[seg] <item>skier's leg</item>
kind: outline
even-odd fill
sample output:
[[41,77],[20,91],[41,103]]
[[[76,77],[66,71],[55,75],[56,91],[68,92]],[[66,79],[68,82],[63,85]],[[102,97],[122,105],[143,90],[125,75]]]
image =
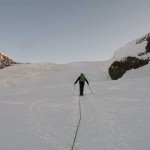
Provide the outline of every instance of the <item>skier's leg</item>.
[[82,96],[84,93],[84,82],[83,84],[82,87],[83,85],[82,90]]
[[79,88],[80,96],[82,93],[82,85],[83,84],[79,83]]
[[84,82],[81,82],[80,85],[80,95],[83,95],[84,87]]

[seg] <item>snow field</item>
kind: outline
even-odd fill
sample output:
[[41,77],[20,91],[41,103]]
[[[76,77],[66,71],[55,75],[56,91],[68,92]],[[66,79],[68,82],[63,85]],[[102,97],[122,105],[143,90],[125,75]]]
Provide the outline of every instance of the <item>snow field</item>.
[[[145,150],[149,150],[150,146],[149,142],[150,140],[150,118],[149,120],[150,112],[150,84],[150,65],[145,66],[136,70],[132,70],[127,72],[124,77],[116,81],[110,80],[107,71],[109,65],[112,60],[108,61],[102,62],[82,62],[59,65],[47,63],[43,64],[37,64],[17,65],[1,70],[0,79],[0,150],[71,150],[79,118],[79,94],[78,85],[75,86],[75,91],[73,97],[74,82],[81,72],[85,73],[93,93],[91,94],[87,84],[85,87],[85,96],[81,97],[80,98],[82,117],[79,128],[76,141],[74,146],[74,150]],[[123,53],[120,49],[115,56],[115,58],[121,58],[122,54],[126,56],[127,52]]]

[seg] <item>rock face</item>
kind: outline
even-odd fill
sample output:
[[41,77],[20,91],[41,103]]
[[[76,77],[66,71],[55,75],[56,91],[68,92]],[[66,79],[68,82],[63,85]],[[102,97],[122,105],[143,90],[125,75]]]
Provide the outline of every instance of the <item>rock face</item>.
[[109,68],[109,74],[112,80],[116,80],[122,77],[126,72],[127,71],[132,69],[136,69],[145,65],[148,64],[149,60],[147,59],[143,60],[145,59],[141,59],[134,57],[130,57],[130,56],[126,58],[124,58],[124,59],[120,61],[116,61],[112,63],[112,64]]
[[[143,66],[148,64],[150,60],[150,58],[148,57],[144,59],[140,59],[136,57],[133,57],[129,56],[125,58],[124,58],[120,61],[114,61],[111,65],[108,70],[110,76],[112,80],[116,80],[122,77],[126,72],[127,71],[132,69],[136,69]],[[147,49],[143,52],[138,54],[139,57],[144,55],[148,55],[146,54],[150,53],[150,33],[148,34],[143,38],[142,39],[137,41],[136,44],[139,44],[145,40],[147,41],[147,46],[144,48]]]
[[150,37],[147,39],[148,43],[147,41],[147,46],[145,47],[146,51],[146,53],[150,53]]
[[0,53],[0,69],[3,69],[4,67],[11,66],[11,65],[16,63],[13,59],[8,56],[4,55],[5,54]]

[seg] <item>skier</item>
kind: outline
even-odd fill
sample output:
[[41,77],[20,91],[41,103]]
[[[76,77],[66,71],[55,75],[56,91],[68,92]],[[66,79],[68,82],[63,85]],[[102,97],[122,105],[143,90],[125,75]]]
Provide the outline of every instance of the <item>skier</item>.
[[84,96],[83,95],[84,88],[85,80],[89,86],[89,83],[84,74],[82,72],[75,82],[74,85],[79,81],[79,84],[80,96]]

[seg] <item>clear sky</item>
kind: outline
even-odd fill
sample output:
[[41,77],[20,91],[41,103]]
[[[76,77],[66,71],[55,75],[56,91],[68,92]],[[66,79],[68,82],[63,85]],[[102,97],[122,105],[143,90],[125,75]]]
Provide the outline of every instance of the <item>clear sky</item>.
[[150,32],[150,0],[0,0],[0,52],[10,56],[20,62],[45,62],[64,63],[78,61],[97,61],[106,60],[112,57],[113,53],[118,49],[133,40]]

